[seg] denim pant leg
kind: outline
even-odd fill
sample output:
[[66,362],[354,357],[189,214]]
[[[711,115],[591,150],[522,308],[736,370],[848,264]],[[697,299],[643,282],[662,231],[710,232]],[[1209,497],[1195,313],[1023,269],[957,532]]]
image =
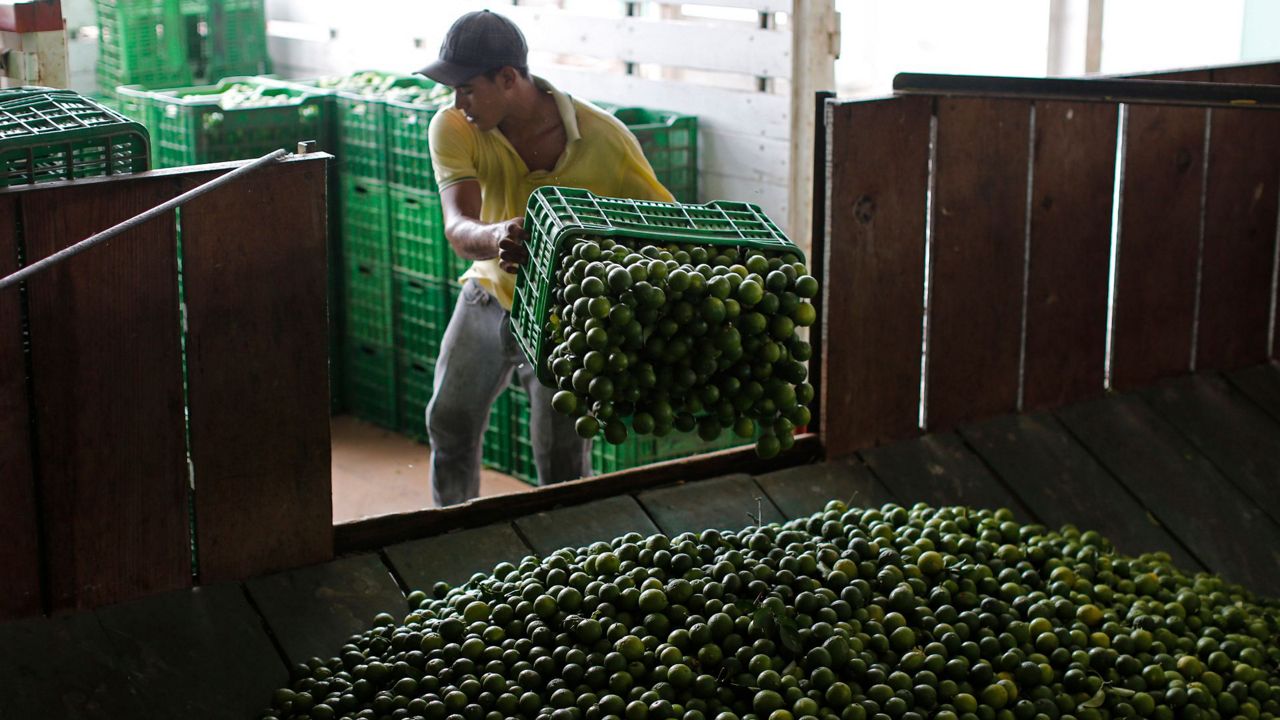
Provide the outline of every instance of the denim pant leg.
[[482,443],[491,406],[509,381],[512,365],[507,355],[504,335],[510,332],[505,319],[507,314],[490,294],[471,279],[465,284],[443,337],[442,348],[436,363],[432,398],[425,412],[431,451],[431,486],[434,502],[439,507],[465,502],[479,495]]
[[575,419],[555,411],[550,402],[556,390],[543,385],[538,381],[531,365],[524,361],[522,354],[517,360],[516,368],[523,386],[528,389],[530,404],[530,438],[540,486],[591,476],[591,442],[582,439],[575,431]]

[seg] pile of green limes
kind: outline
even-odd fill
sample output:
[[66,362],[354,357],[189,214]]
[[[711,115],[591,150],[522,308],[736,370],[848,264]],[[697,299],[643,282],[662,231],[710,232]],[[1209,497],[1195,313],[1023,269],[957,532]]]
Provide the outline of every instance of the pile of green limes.
[[553,348],[547,360],[559,386],[552,403],[557,411],[575,417],[579,435],[590,439],[601,433],[610,444],[622,444],[630,433],[662,437],[673,431],[697,432],[702,439],[712,441],[728,428],[743,438],[757,437],[757,452],[767,458],[793,445],[795,428],[808,424],[814,389],[806,380],[811,348],[800,330],[816,322],[816,310],[809,301],[818,294],[818,282],[793,255],[725,247],[654,245],[588,238],[577,241],[562,259],[554,283],[551,318]]
[[1122,557],[1098,533],[1015,523],[1008,511],[895,506],[864,510],[833,502],[814,516],[737,531],[625,537],[500,565],[456,588],[437,584],[431,596],[415,590],[402,625],[382,614],[371,631],[350,638],[337,657],[298,665],[290,687],[278,690],[264,718],[370,718],[593,720],[645,719],[1048,720],[1274,718],[1280,710],[1280,602],[1261,599],[1212,575],[1187,575],[1171,565],[1166,554]]

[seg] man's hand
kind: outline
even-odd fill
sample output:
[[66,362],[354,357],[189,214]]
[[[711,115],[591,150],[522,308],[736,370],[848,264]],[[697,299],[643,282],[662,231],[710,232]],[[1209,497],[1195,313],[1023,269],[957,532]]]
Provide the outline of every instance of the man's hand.
[[502,222],[497,225],[498,243],[497,241],[499,266],[505,271],[513,274],[517,272],[519,266],[527,262],[528,258],[528,251],[524,241],[528,239],[528,233],[523,227],[523,216]]

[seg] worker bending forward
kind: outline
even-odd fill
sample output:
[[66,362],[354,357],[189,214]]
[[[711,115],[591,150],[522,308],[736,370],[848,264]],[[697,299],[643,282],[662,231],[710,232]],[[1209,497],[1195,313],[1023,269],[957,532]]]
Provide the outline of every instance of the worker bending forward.
[[431,448],[431,488],[436,505],[446,507],[478,496],[482,442],[491,406],[507,384],[514,366],[529,394],[531,443],[539,483],[544,485],[586,476],[590,470],[590,444],[575,433],[573,418],[555,413],[550,405],[554,389],[541,386],[519,350],[509,324],[517,267],[528,260],[523,218],[528,198],[537,187],[553,185],[583,188],[600,195],[671,202],[672,196],[657,180],[635,137],[615,118],[595,106],[568,96],[527,71],[527,44],[518,26],[499,14],[483,11],[462,15],[447,32],[438,59],[419,72],[455,90],[454,106],[435,114],[429,129],[429,144],[442,203],[446,237],[457,255],[474,262],[462,278],[463,289],[443,338],[426,419]]

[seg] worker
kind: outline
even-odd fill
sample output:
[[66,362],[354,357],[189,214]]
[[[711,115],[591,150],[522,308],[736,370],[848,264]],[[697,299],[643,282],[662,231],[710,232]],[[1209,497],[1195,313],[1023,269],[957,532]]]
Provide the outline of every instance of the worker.
[[464,14],[448,30],[436,60],[418,72],[455,90],[453,106],[434,115],[428,130],[433,167],[440,192],[446,236],[454,252],[473,263],[462,277],[463,287],[446,330],[436,364],[432,398],[425,413],[431,451],[430,487],[437,507],[461,503],[478,496],[482,441],[490,409],[515,369],[530,401],[530,441],[540,486],[590,475],[590,444],[575,433],[573,418],[554,412],[550,402],[555,389],[542,386],[519,349],[509,323],[517,270],[528,258],[523,220],[528,199],[535,188],[551,185],[585,188],[599,195],[671,202],[672,196],[658,181],[635,138],[619,120],[593,105],[568,95],[528,72],[526,40],[519,28],[505,16],[485,10]]

